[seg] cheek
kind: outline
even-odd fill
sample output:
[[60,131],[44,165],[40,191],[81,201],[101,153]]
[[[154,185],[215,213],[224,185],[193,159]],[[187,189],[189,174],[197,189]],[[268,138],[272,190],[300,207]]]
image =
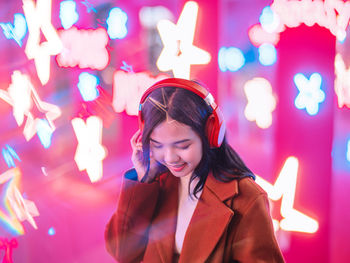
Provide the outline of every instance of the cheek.
[[163,155],[162,150],[158,149],[151,148],[151,152],[153,157],[156,161],[161,162],[163,159]]

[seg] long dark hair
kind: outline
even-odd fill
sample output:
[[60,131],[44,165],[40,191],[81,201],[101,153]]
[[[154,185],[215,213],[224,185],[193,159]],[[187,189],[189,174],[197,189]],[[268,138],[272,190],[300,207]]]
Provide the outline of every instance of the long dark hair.
[[[190,183],[196,178],[200,179],[194,189],[194,195],[202,190],[208,175],[211,170],[215,178],[220,181],[226,182],[247,177],[251,177],[255,179],[254,175],[251,171],[244,163],[239,156],[227,142],[225,137],[220,147],[211,149],[205,133],[206,122],[212,111],[212,110],[201,97],[190,91],[182,88],[172,87],[163,87],[153,91],[141,106],[142,112],[141,112],[144,123],[142,138],[143,152],[145,165],[149,166],[150,137],[154,128],[161,123],[168,117],[191,127],[196,134],[200,137],[202,143],[203,155],[201,161],[195,169],[190,179]],[[164,108],[159,108],[160,104]],[[156,100],[157,104],[154,103]]]

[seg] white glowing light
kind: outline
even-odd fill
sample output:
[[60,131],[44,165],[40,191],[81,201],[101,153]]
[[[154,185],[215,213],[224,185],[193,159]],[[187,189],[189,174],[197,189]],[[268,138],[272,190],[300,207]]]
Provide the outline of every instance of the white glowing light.
[[219,49],[218,60],[220,70],[224,72],[228,70],[232,72],[238,71],[240,69],[244,66],[245,62],[244,54],[243,53],[239,48],[233,47],[225,48],[227,47],[223,47]]
[[157,61],[157,67],[162,71],[168,71],[172,70],[174,77],[189,79],[190,77],[190,68],[191,64],[208,64],[211,58],[209,53],[193,45],[193,42],[196,24],[198,9],[198,3],[191,1],[187,1],[176,25],[168,20],[160,20],[157,27],[164,46]]
[[71,122],[78,141],[78,145],[76,151],[74,159],[80,171],[86,170],[91,182],[95,182],[101,179],[103,175],[103,171],[102,162],[107,154],[105,149],[102,145],[102,128],[103,124],[101,119],[95,116],[91,116],[86,120],[86,124],[81,118],[74,118]]
[[99,85],[99,80],[96,76],[86,72],[84,72],[79,75],[79,82],[77,86],[78,86],[80,93],[82,96],[84,101],[92,101],[99,97],[99,92],[97,88],[98,83]]
[[248,35],[251,42],[254,46],[258,47],[262,44],[267,43],[274,45],[275,47],[279,41],[280,37],[280,34],[278,33],[272,32],[274,33],[269,33],[262,29],[261,25],[259,24],[257,24],[253,26],[248,30]]
[[[29,34],[25,50],[28,59],[34,59],[38,77],[43,85],[48,82],[50,74],[50,56],[58,54],[62,49],[62,44],[55,29],[51,23],[51,0],[37,0],[35,5],[33,0],[23,0],[23,10],[27,21]],[[40,43],[40,30],[41,30],[47,41]]]
[[279,16],[272,10],[270,6],[268,6],[264,8],[261,15],[260,16],[259,20],[262,27],[265,31],[271,33],[275,31],[277,29],[280,22]]
[[309,233],[315,233],[318,229],[318,222],[314,219],[302,213],[294,208],[294,202],[297,179],[299,162],[297,158],[293,157],[289,157],[286,161],[277,179],[273,185],[268,182],[262,178],[258,176],[256,177],[256,181],[267,193],[270,199],[276,201],[282,198],[281,205],[281,214],[283,218],[280,222],[274,219],[274,224],[278,223],[279,227],[287,231],[293,231]]
[[[13,114],[18,125],[18,126],[22,125],[25,116],[27,117],[24,128],[23,133],[27,141],[31,139],[35,134],[38,130],[38,125],[39,119],[35,117],[31,111],[33,104],[37,107],[40,112],[44,113],[44,114],[52,132],[56,129],[53,121],[61,115],[61,109],[55,105],[45,102],[41,100],[27,75],[22,74],[18,71],[14,71],[11,77],[12,81],[9,87],[7,92],[3,90],[0,90],[0,98],[4,100],[13,107]],[[40,129],[40,123],[39,126]]]
[[25,18],[23,14],[17,13],[15,14],[14,15],[14,21],[13,26],[10,22],[6,23],[0,23],[1,28],[2,27],[4,34],[7,39],[14,39],[20,47],[21,45],[22,47],[22,40],[26,34],[27,32],[27,26]]
[[337,37],[339,41],[343,41],[346,36],[346,30],[349,23],[350,15],[350,4],[348,1],[336,0],[312,1],[308,0],[274,0],[270,8],[280,17],[280,23],[275,32],[281,32],[285,30],[285,27],[296,27],[303,23],[308,26],[313,26],[315,23],[322,27],[329,29],[332,34]]
[[123,39],[127,34],[127,29],[126,25],[128,17],[126,13],[122,10],[119,8],[115,7],[110,10],[109,15],[106,21],[108,28],[107,32],[111,39]]
[[244,86],[244,91],[248,101],[244,113],[246,117],[249,121],[256,121],[257,126],[264,129],[270,127],[272,123],[272,113],[276,106],[276,100],[272,90],[271,84],[266,79],[262,78],[254,78],[254,79],[247,81]]
[[73,67],[78,66],[81,68],[88,68],[101,70],[105,68],[109,61],[109,56],[108,52],[106,48],[109,39],[106,30],[103,28],[83,30],[84,29],[79,30],[75,27],[71,27],[70,29],[66,30],[59,30],[59,34],[62,41],[64,47],[62,51],[56,58],[57,62],[60,67]]
[[60,4],[60,13],[59,18],[60,16],[61,23],[64,29],[68,29],[77,22],[79,18],[79,14],[76,11],[76,4],[74,1],[70,0],[65,0],[67,1],[62,1]]
[[299,91],[299,93],[295,100],[295,106],[299,109],[305,109],[309,115],[316,115],[319,110],[319,103],[322,103],[325,99],[325,94],[321,88],[322,79],[321,75],[317,73],[313,73],[308,80],[303,73],[299,73],[294,76],[294,82]]
[[131,74],[123,71],[117,71],[114,73],[113,90],[113,102],[112,102],[114,110],[119,113],[125,110],[128,115],[138,115],[138,110],[140,100],[145,90],[156,82],[161,80],[167,78],[168,76],[164,74],[153,77],[148,73],[144,72],[134,73]]
[[259,60],[262,65],[267,66],[273,65],[276,61],[277,59],[277,52],[275,47],[271,44],[270,44],[265,43],[258,47],[259,56]]
[[337,96],[338,102],[338,107],[341,108],[344,106],[350,108],[350,68],[347,68],[341,54],[337,53],[335,57],[335,74],[336,76],[334,85],[335,87],[335,92]]

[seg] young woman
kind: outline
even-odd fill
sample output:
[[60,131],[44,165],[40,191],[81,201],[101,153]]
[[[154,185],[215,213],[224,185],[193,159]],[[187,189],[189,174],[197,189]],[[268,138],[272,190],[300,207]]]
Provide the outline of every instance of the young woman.
[[131,139],[133,169],[126,172],[122,186],[117,209],[107,226],[105,234],[107,250],[119,262],[181,262],[185,263],[194,262],[284,262],[283,257],[276,241],[270,215],[267,195],[254,181],[255,177],[225,140],[225,126],[221,114],[209,92],[197,82],[181,79],[171,78],[160,81],[147,90],[141,100],[139,116],[140,129]]

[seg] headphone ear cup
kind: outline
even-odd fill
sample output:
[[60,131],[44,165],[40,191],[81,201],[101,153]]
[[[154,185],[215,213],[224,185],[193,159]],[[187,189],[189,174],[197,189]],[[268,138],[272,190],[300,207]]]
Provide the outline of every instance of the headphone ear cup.
[[216,122],[215,115],[214,117],[212,113],[208,118],[206,124],[205,131],[210,147],[217,147],[216,144],[217,144],[215,136],[215,126],[217,125]]

